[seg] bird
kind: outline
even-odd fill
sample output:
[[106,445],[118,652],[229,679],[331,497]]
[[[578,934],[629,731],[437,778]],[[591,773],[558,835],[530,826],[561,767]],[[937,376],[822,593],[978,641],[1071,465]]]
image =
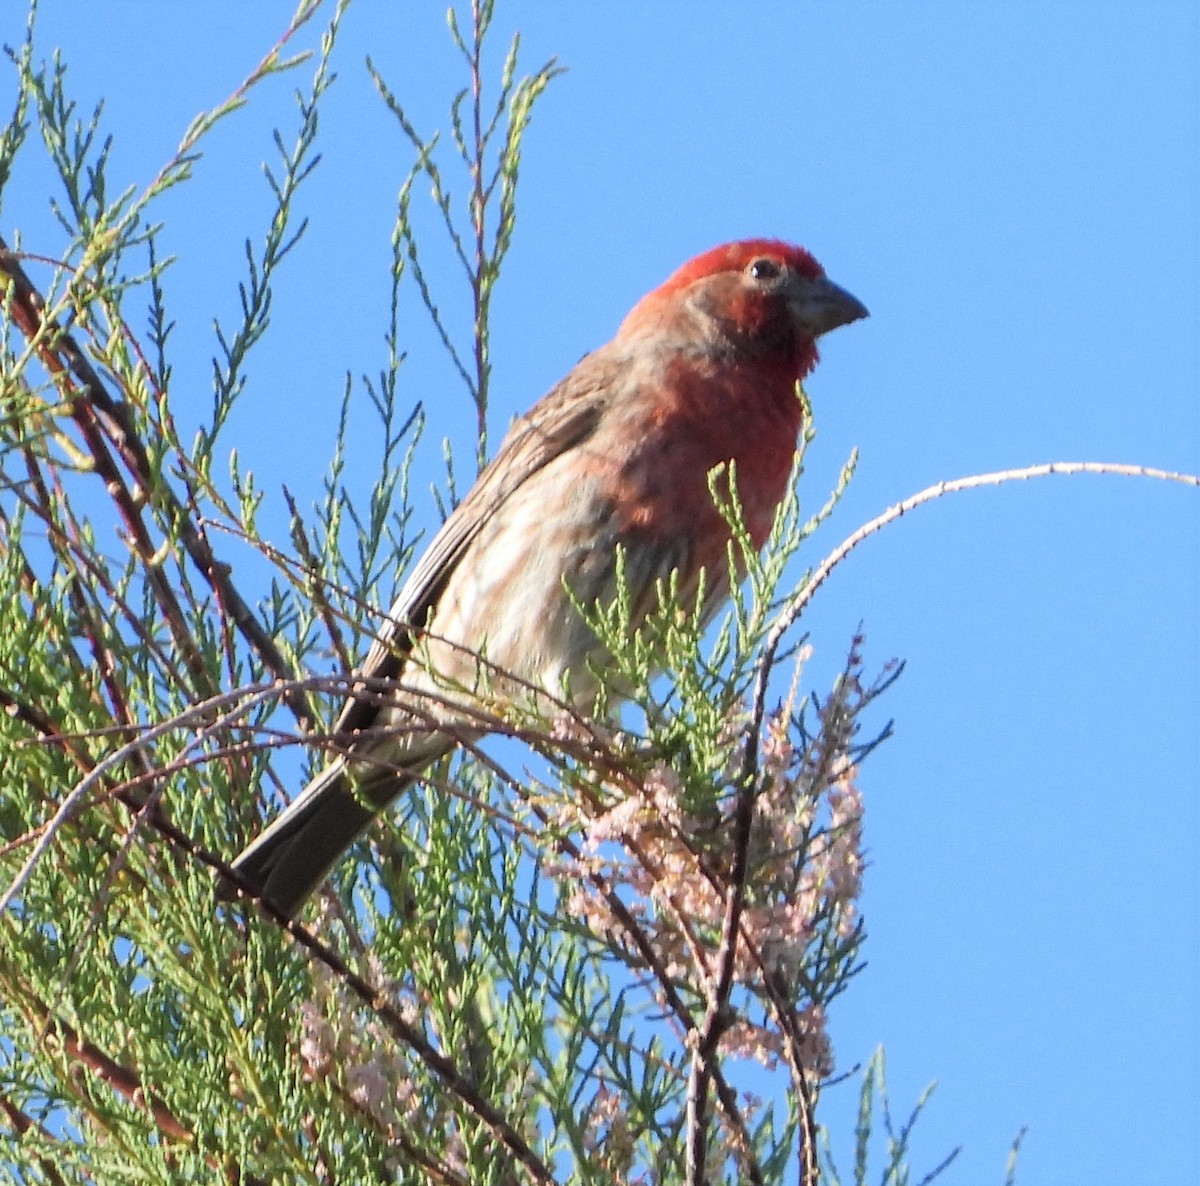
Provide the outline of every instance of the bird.
[[361,835],[429,766],[460,743],[485,733],[481,704],[566,703],[585,712],[594,705],[608,656],[580,607],[611,603],[624,581],[635,625],[656,603],[658,584],[675,574],[682,605],[703,589],[702,617],[709,620],[729,595],[729,521],[715,504],[709,476],[717,469],[732,475],[746,530],[756,549],[762,549],[790,479],[804,411],[797,387],[818,361],[817,338],[869,315],[863,303],[833,282],[806,248],[764,237],[726,243],[692,258],[634,305],[609,342],[590,353],[508,430],[500,448],[413,566],[360,668],[333,730],[334,756],[289,805],[232,863],[239,884],[284,917],[292,918]]

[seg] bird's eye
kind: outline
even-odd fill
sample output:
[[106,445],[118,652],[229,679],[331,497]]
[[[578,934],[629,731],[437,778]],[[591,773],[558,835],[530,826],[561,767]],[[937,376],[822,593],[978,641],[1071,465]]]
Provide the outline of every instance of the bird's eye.
[[769,258],[760,258],[751,263],[748,270],[750,274],[754,279],[762,281],[772,280],[779,276],[782,269],[778,262]]

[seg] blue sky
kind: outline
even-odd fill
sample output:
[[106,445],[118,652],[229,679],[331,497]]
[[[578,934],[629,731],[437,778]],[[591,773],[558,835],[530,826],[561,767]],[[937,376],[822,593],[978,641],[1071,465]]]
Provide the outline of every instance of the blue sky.
[[[833,336],[811,385],[819,432],[802,493],[819,505],[852,446],[861,449],[860,471],[835,520],[812,544],[814,560],[883,508],[940,479],[1049,460],[1107,460],[1200,471],[1200,22],[1195,4],[1163,0],[752,4],[500,3],[497,46],[519,28],[527,68],[555,55],[568,69],[540,104],[525,150],[517,240],[496,300],[495,426],[534,401],[587,350],[606,340],[635,299],[692,254],[726,239],[765,234],[804,242],[873,317]],[[836,668],[861,621],[871,666],[902,657],[908,668],[879,711],[897,732],[863,769],[871,861],[865,897],[869,967],[835,1009],[832,1031],[843,1067],[886,1045],[897,1111],[934,1078],[940,1087],[918,1131],[915,1164],[929,1168],[957,1143],[966,1149],[947,1182],[1000,1182],[1010,1139],[1028,1125],[1019,1179],[1028,1186],[1200,1181],[1200,493],[1144,481],[1079,476],[971,493],[922,509],[867,544],[831,579],[807,616],[818,688]],[[350,9],[322,129],[325,160],[301,198],[313,228],[292,260],[238,425],[242,458],[272,499],[283,481],[303,500],[317,498],[345,373],[379,365],[394,196],[411,156],[362,65],[368,52],[426,133],[436,129],[460,79],[439,6],[361,1]],[[228,94],[288,20],[288,3],[92,6],[45,0],[40,44],[62,46],[77,98],[105,97],[114,146],[111,183],[144,185],[176,146],[192,116]],[[244,236],[259,236],[270,205],[259,171],[273,126],[294,127],[286,79],[217,132],[191,184],[162,204],[168,246],[183,257],[168,286],[179,335],[174,403],[182,427],[205,414],[212,317],[233,318]],[[428,403],[432,440],[448,434],[468,457],[471,423],[410,293],[408,389]],[[59,246],[36,175],[8,192],[0,223],[49,255]],[[852,1088],[830,1094],[825,1119],[848,1137]],[[23,33],[14,4],[0,34],[12,45]]]

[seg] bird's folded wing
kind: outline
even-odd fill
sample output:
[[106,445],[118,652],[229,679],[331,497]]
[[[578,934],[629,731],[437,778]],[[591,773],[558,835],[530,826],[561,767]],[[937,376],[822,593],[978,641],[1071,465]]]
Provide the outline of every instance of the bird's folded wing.
[[[510,429],[493,461],[482,472],[472,489],[442,525],[404,584],[356,676],[365,679],[397,679],[413,643],[413,630],[423,625],[450,576],[485,523],[496,513],[513,491],[543,466],[586,440],[594,430],[604,409],[605,393],[611,389],[613,362],[602,349],[584,358],[578,366]],[[338,734],[371,727],[379,707],[374,698],[351,696],[346,700],[335,729]]]

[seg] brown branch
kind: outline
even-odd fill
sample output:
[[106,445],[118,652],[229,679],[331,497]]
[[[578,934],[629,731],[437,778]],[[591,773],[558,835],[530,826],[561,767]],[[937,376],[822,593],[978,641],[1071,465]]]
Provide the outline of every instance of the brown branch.
[[[528,1171],[534,1180],[546,1186],[554,1186],[555,1181],[548,1167],[498,1108],[479,1091],[475,1085],[461,1073],[453,1060],[441,1052],[387,1000],[386,994],[350,968],[339,954],[325,944],[306,928],[273,908],[269,902],[255,899],[259,907],[305,952],[322,963],[373,1012],[380,1018],[396,1038],[411,1050],[441,1081],[443,1085],[486,1125],[493,1135]],[[230,877],[248,899],[254,897],[247,885],[230,870]]]
[[[0,1095],[0,1108],[20,1137],[31,1131],[35,1131],[43,1141],[52,1146],[59,1140],[44,1127],[39,1124],[6,1095]],[[46,1180],[54,1186],[65,1186],[65,1182],[52,1161],[44,1155],[35,1154],[35,1159]]]
[[[26,451],[25,456],[31,484],[40,501],[33,504],[54,542],[56,552],[66,560],[67,596],[90,648],[102,683],[107,692],[111,716],[128,729],[137,729],[137,722],[120,681],[117,662],[106,639],[102,615],[96,611],[94,592],[81,575],[81,569],[87,569],[92,577],[109,595],[114,606],[123,614],[135,633],[145,641],[151,637],[140,619],[118,594],[102,565],[96,564],[88,549],[80,544],[79,528],[69,508],[69,503],[55,481],[54,498],[48,490],[34,455]],[[133,757],[143,773],[149,771],[149,762],[139,750]],[[157,644],[151,641],[149,649],[161,657],[168,671],[174,666],[161,652]],[[79,662],[77,654],[70,645],[61,648],[75,665]],[[65,524],[59,522],[53,510],[59,506],[67,520]]]
[[167,1137],[182,1141],[191,1141],[192,1133],[163,1102],[145,1088],[137,1072],[117,1062],[94,1044],[82,1039],[62,1019],[47,1019],[47,1027],[57,1030],[68,1055],[80,1062],[123,1097],[135,1103],[145,1103],[149,1108],[159,1130]]
[[[29,487],[37,493],[37,499],[15,486],[10,488],[15,497],[39,518],[55,555],[64,561],[64,568],[69,580],[68,592],[72,609],[83,619],[90,615],[89,605],[97,602],[97,592],[102,592],[123,617],[126,626],[138,641],[157,661],[166,679],[183,683],[183,672],[153,633],[144,613],[137,611],[122,598],[107,569],[81,540],[80,526],[56,482],[53,499],[31,453],[25,455],[30,477]],[[21,585],[29,600],[36,605],[40,583],[25,558],[21,557]],[[8,516],[0,508],[0,526],[8,527]],[[67,517],[68,523],[60,523],[55,511]]]
[[710,992],[706,1012],[696,1037],[688,1088],[687,1186],[703,1186],[706,1181],[707,1134],[707,1096],[719,1044],[732,1019],[730,1003],[749,865],[749,851],[758,790],[757,768],[743,774],[736,796],[734,816],[733,858],[726,894],[726,905],[717,957],[718,973]]
[[[176,531],[185,551],[234,621],[235,625],[269,670],[281,680],[289,680],[294,674],[276,645],[233,584],[230,566],[220,562],[172,489],[164,482],[154,482],[154,471],[126,403],[112,399],[99,376],[70,334],[55,322],[44,319],[44,302],[24,271],[17,256],[0,237],[0,272],[9,279],[10,301],[18,327],[37,348],[44,365],[58,377],[68,372],[81,387],[83,398],[72,399],[72,414],[92,449],[94,440],[101,448],[96,463],[108,467],[100,473],[107,483],[115,477],[118,486],[109,488],[126,518],[157,594],[162,590],[164,609],[170,615],[175,595],[152,560],[156,557],[136,508],[144,501],[160,509],[169,532]],[[284,699],[305,728],[317,720],[307,699],[295,689]],[[101,422],[106,422],[104,430],[134,480],[133,491],[128,490],[100,436]],[[173,620],[173,631],[183,629],[179,622]],[[195,656],[189,655],[189,667],[195,668]]]
[[[148,496],[149,465],[133,473],[138,487],[132,492],[109,449],[96,413],[97,408],[121,427],[118,449],[137,439],[124,407],[111,400],[90,364],[67,332],[55,322],[46,322],[43,298],[0,238],[0,268],[10,280],[9,314],[36,351],[49,372],[62,387],[70,415],[79,429],[95,469],[124,522],[130,544],[142,562],[147,576],[200,696],[212,691],[208,672],[182,608],[156,556],[157,550],[139,510]],[[72,390],[72,378],[84,387],[85,400]]]
[[801,1147],[799,1152],[800,1170],[799,1186],[820,1186],[820,1170],[816,1144],[816,1102],[802,1065],[797,1061],[793,1068],[794,1080],[796,1086],[801,1134]]
[[28,1022],[39,1029],[43,1037],[51,1034],[61,1045],[61,1049],[69,1059],[83,1066],[123,1098],[136,1104],[147,1105],[161,1134],[173,1140],[191,1141],[192,1133],[163,1102],[147,1089],[136,1071],[120,1063],[95,1044],[81,1037],[69,1023],[53,1014],[41,1001],[25,997],[22,1003]]

